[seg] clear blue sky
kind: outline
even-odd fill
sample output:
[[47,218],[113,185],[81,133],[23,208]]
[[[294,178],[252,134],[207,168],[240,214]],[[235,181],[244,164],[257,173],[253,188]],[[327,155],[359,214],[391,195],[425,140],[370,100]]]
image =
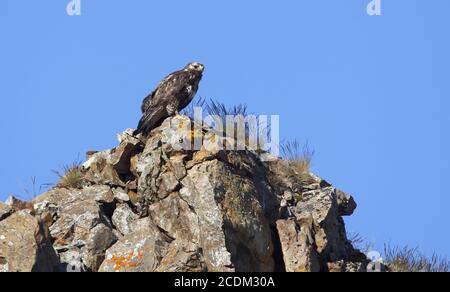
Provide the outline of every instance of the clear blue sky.
[[199,94],[232,104],[245,102],[255,113],[280,114],[283,138],[308,140],[316,152],[313,168],[316,173],[355,196],[360,208],[347,222],[349,231],[358,232],[381,246],[385,242],[419,247],[427,253],[436,252],[450,257],[450,190],[445,186],[450,174],[450,1],[382,0],[382,17],[369,17],[366,13],[367,0],[348,0],[218,1],[202,0],[156,1],[140,0],[126,1],[82,0],[82,17],[68,17],[64,9],[69,0],[3,0],[0,6],[0,160],[0,201],[11,193],[27,198],[24,189],[32,189],[30,178],[36,176],[38,185],[57,180],[51,171],[84,156],[85,151],[110,148],[116,145],[115,134],[127,128],[136,126],[141,100],[165,75],[193,60],[201,61],[208,67]]

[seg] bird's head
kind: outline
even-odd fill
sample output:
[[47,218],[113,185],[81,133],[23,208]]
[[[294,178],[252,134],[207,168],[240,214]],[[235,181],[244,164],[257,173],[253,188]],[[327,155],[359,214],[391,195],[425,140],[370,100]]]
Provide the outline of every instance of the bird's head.
[[204,70],[204,65],[200,63],[196,62],[194,62],[189,64],[188,64],[185,69],[190,71],[194,71],[201,72],[201,74]]

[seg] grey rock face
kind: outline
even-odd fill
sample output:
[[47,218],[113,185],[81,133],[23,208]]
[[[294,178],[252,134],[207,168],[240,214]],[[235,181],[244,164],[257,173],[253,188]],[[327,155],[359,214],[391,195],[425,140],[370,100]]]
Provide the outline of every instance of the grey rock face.
[[282,246],[283,256],[286,272],[319,272],[321,269],[318,254],[314,247],[314,243],[313,232],[307,224],[299,225],[293,220],[279,220],[277,223],[277,228],[280,240]]
[[[272,157],[269,161],[263,161],[259,153],[248,151],[225,151],[217,147],[205,147],[198,151],[188,149],[197,136],[209,130],[205,127],[191,131],[192,121],[185,117],[178,116],[168,119],[144,141],[142,137],[132,137],[132,129],[118,135],[119,144],[116,148],[100,152],[90,152],[82,168],[86,183],[82,189],[52,189],[29,203],[11,199],[9,204],[0,204],[0,270],[54,270],[74,272],[91,271],[113,272],[119,271],[195,272],[208,271],[233,272],[269,272],[273,271],[306,272],[328,271],[335,272],[353,272],[364,271],[367,263],[364,255],[354,249],[346,237],[345,225],[342,216],[351,216],[357,206],[353,198],[311,173],[300,173],[293,163]],[[17,247],[25,252],[17,253]]]
[[205,258],[208,269],[212,271],[226,271],[230,270],[245,271],[273,271],[273,249],[269,223],[264,216],[264,210],[262,204],[258,199],[258,195],[253,181],[236,174],[222,162],[213,160],[194,166],[183,181],[184,188],[180,191],[181,197],[191,206],[198,217],[200,230],[200,244],[203,248]]
[[113,246],[107,250],[105,260],[100,268],[100,272],[151,272],[155,271],[166,254],[170,243],[171,239],[163,235],[156,226],[154,226],[148,218],[140,219],[144,221],[139,224],[140,228],[122,238]]
[[[56,211],[53,215],[55,219],[49,228],[55,249],[61,254],[65,254],[62,258],[60,270],[72,269],[79,270],[96,271],[103,260],[106,249],[110,247],[116,238],[113,232],[111,221],[106,214],[107,210],[103,209],[104,204],[112,204],[113,198],[111,189],[107,186],[94,186],[79,190],[53,190],[43,195],[35,200],[35,206],[42,205],[43,202],[49,206],[53,205]],[[65,262],[66,258],[70,261]],[[74,265],[77,260],[78,264]],[[70,256],[66,254],[68,251]]]
[[131,231],[131,224],[135,221],[139,219],[139,216],[133,213],[133,212],[129,206],[125,204],[119,204],[121,205],[117,206],[112,217],[112,222],[118,231],[123,235],[127,235],[132,232]]
[[17,212],[0,222],[0,272],[53,272],[59,263],[58,258],[50,242],[48,231],[39,220],[27,212],[22,210]]

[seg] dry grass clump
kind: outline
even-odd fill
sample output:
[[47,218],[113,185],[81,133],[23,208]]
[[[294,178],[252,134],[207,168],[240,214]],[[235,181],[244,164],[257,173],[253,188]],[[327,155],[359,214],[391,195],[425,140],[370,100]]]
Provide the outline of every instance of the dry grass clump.
[[386,244],[384,253],[385,259],[385,263],[388,267],[391,272],[450,272],[450,260],[447,259],[434,254],[430,257],[426,256],[419,252],[417,248],[412,248],[406,247],[402,248],[395,246],[395,247]]
[[[427,256],[420,252],[418,248],[400,247],[399,246],[385,245],[382,257],[383,263],[387,268],[387,272],[450,272],[450,260],[444,257],[438,256],[436,253],[431,256]],[[374,243],[370,243],[363,237],[357,233],[348,233],[347,237],[351,244],[357,249],[366,254],[374,248]]]
[[289,161],[290,165],[297,175],[302,184],[307,185],[315,181],[310,174],[310,170],[313,157],[315,153],[314,151],[310,149],[308,142],[302,145],[296,140],[283,143],[280,147],[282,157],[288,161]]
[[[222,133],[217,133],[222,137],[228,137],[236,140],[229,150],[234,150],[237,148],[238,132],[239,129],[238,124],[238,120],[235,120],[234,124],[228,125],[227,124],[227,117],[247,117],[249,114],[247,106],[248,105],[242,104],[235,105],[230,107],[219,101],[212,99],[206,100],[205,98],[199,97],[181,112],[182,114],[194,119],[194,109],[198,107],[202,108],[204,116],[208,115],[213,117],[217,117],[222,123]],[[266,125],[265,129],[259,129],[258,134],[265,133],[266,137],[254,137],[254,135],[250,135],[250,128],[248,123],[245,123],[243,130],[244,142],[246,147],[259,153],[265,152],[266,142],[270,133],[270,129]],[[231,128],[227,130],[227,125],[233,128]],[[257,126],[261,126],[258,122]],[[233,132],[231,134],[227,132]],[[229,146],[228,144],[223,146]]]
[[79,162],[75,162],[71,164],[64,166],[61,171],[52,171],[58,176],[59,180],[55,186],[56,188],[77,189],[81,189],[85,181],[84,178],[84,174],[81,168],[81,164]]

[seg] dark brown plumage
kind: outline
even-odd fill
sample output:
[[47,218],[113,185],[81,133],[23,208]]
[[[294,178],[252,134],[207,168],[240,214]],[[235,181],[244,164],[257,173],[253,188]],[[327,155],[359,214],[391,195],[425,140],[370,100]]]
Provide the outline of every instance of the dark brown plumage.
[[176,115],[183,109],[188,106],[195,96],[197,92],[203,74],[204,68],[202,64],[194,62],[189,64],[182,70],[173,73],[166,77],[152,93],[144,99],[141,109],[143,114],[137,129],[134,134],[135,135],[142,134],[146,136],[155,128],[159,126],[166,118]]

